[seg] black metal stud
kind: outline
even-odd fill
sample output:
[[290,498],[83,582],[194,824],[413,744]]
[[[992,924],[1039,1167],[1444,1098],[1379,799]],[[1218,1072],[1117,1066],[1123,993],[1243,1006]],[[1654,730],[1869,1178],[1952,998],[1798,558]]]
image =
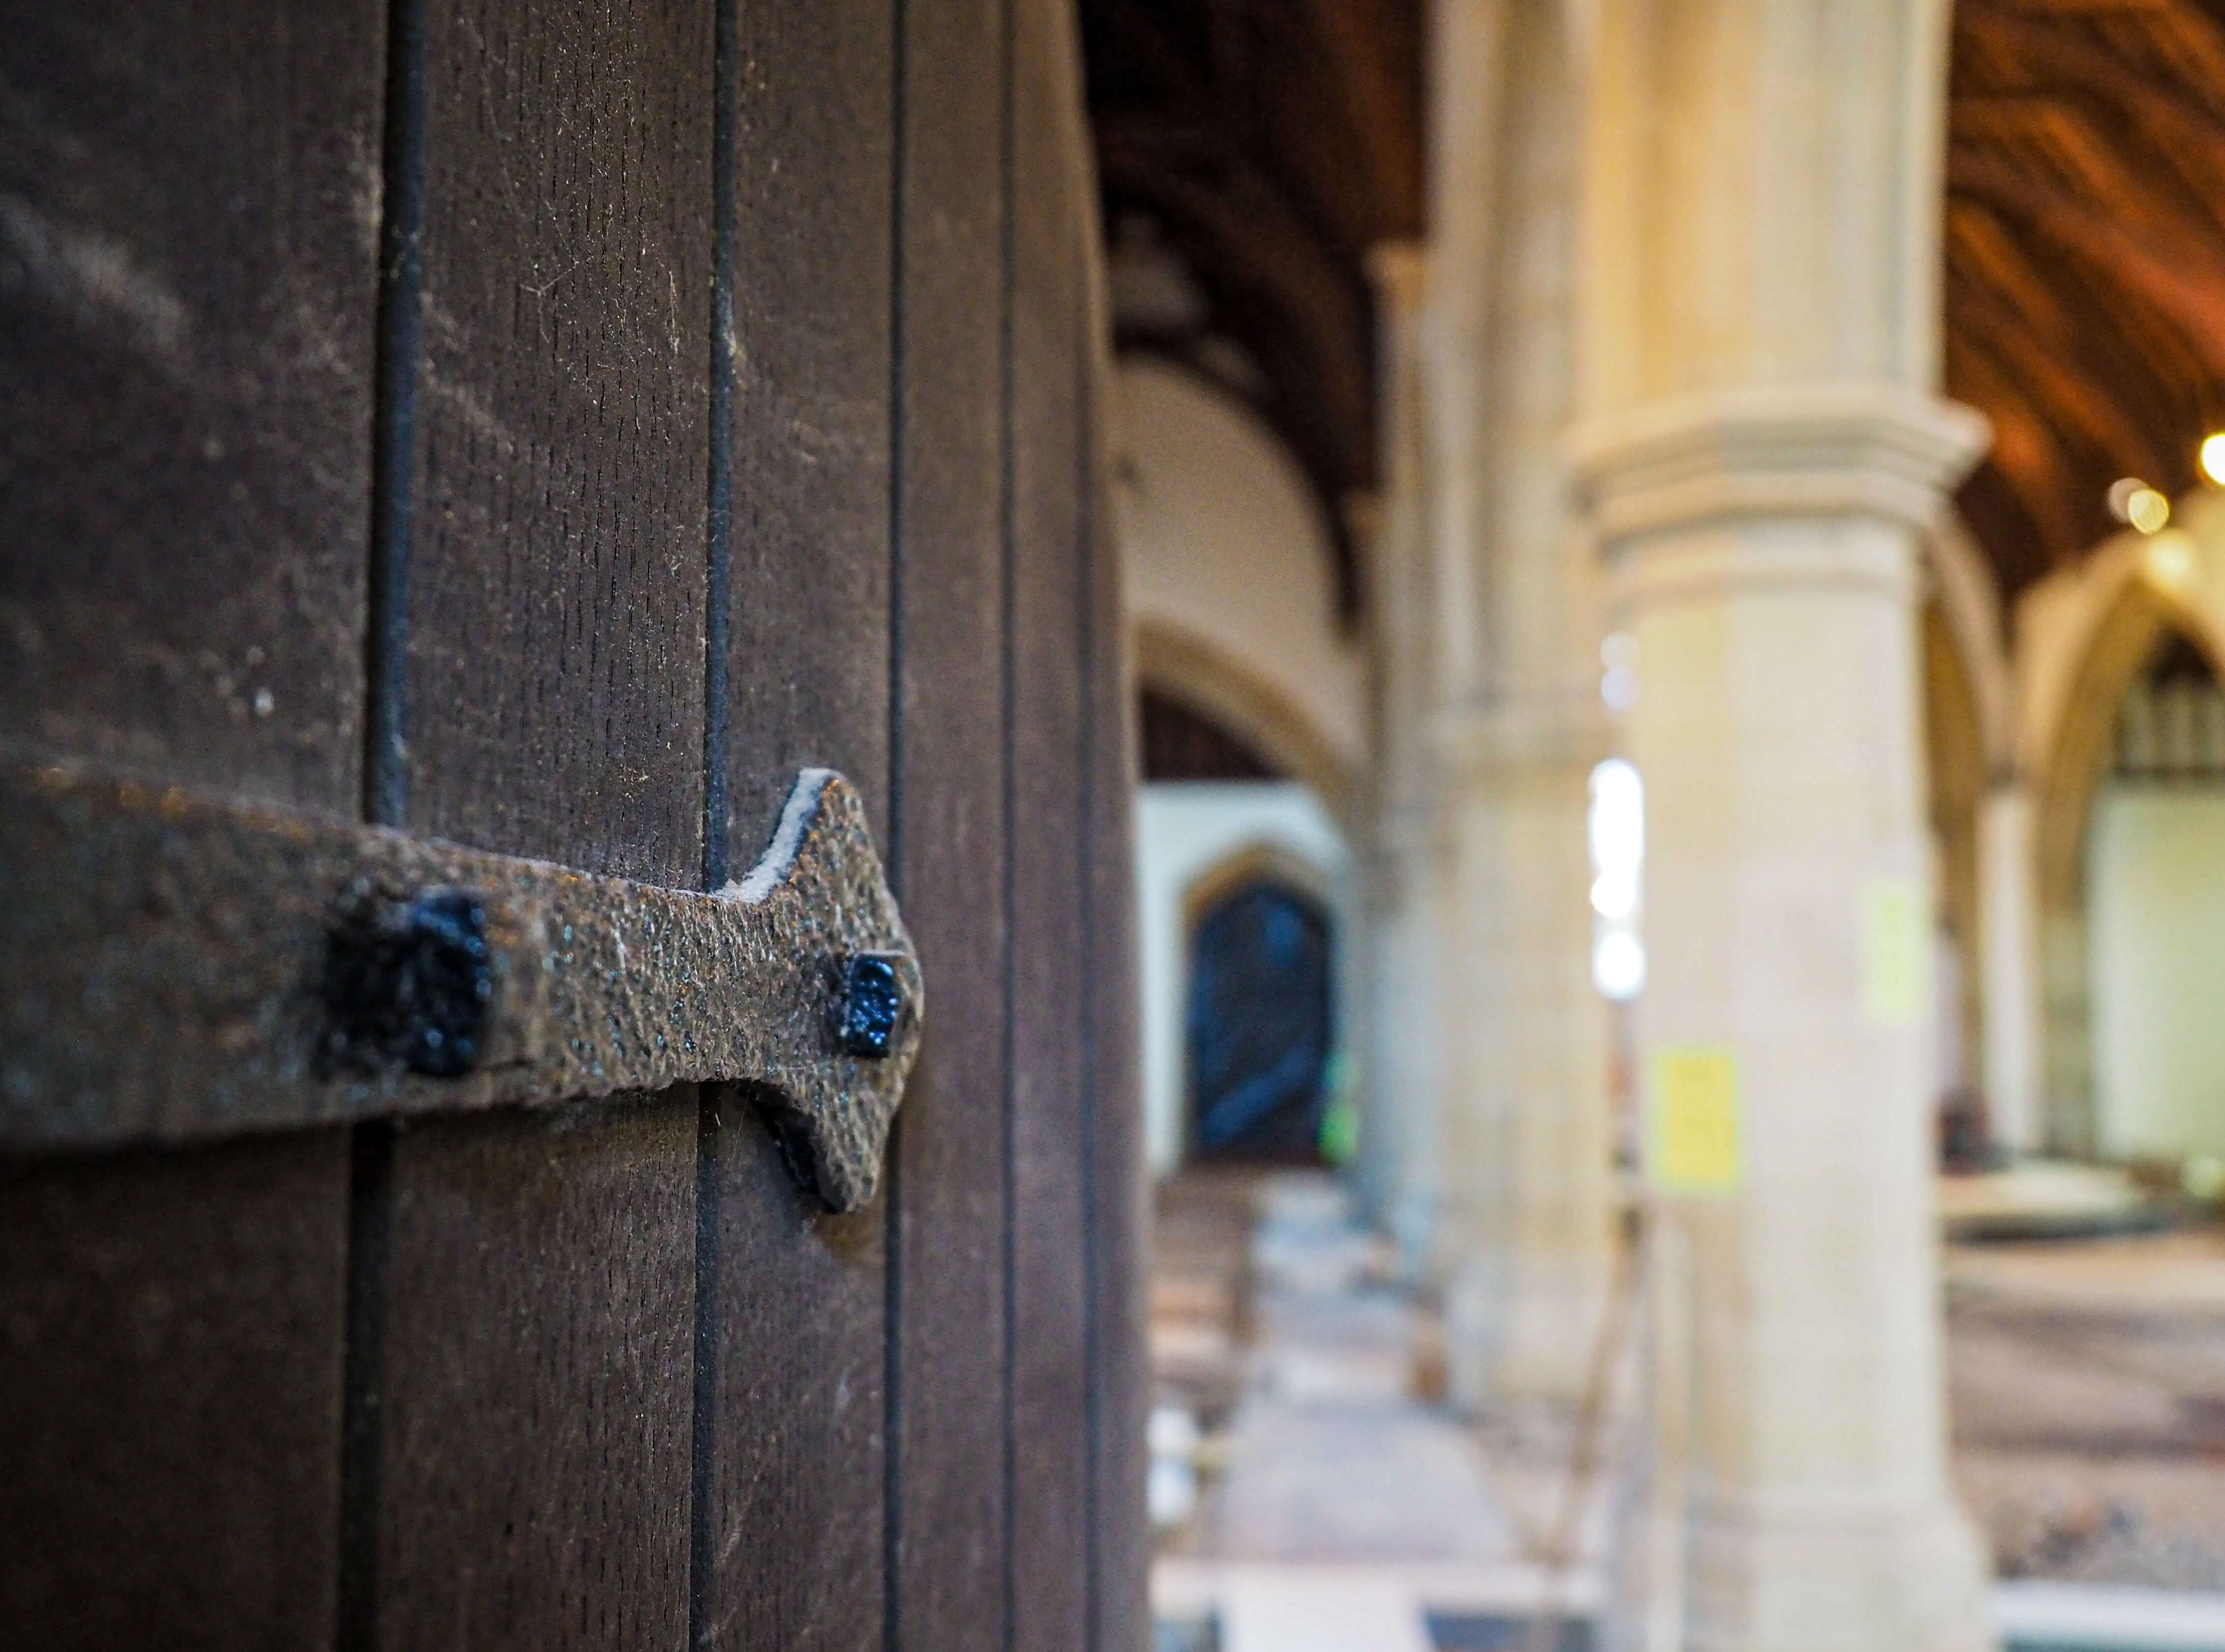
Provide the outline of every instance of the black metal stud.
[[323,992],[329,1020],[324,1054],[335,1067],[367,1070],[398,1063],[430,1078],[455,1078],[472,1071],[479,1056],[495,988],[484,899],[469,890],[430,888],[403,902],[357,896],[332,934]]
[[864,1059],[883,1059],[890,1054],[903,1010],[903,990],[895,959],[885,954],[867,953],[849,957],[844,966],[842,996],[836,1038],[843,1054]]

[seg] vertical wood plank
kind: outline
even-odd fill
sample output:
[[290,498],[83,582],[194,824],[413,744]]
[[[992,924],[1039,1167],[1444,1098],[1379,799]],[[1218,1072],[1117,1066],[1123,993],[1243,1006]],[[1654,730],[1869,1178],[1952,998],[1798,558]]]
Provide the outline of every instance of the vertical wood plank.
[[144,7],[112,0],[62,6],[7,0],[0,26],[0,724],[10,738],[273,801],[349,811],[355,797],[375,267],[382,6],[363,0]]
[[922,1048],[898,1120],[891,1192],[892,1629],[900,1649],[1004,1644],[1005,1630],[1005,1026],[1003,468],[1004,7],[1000,0],[915,0],[904,8],[902,155],[897,611],[900,693],[894,877],[933,994]]
[[[407,822],[415,830],[670,884],[693,885],[701,864],[713,14],[708,0],[624,10],[594,1],[459,0],[434,8],[428,31],[422,361],[417,379],[418,503],[410,560]],[[680,1644],[687,1636],[697,1108],[686,1090],[530,1115],[499,1115],[400,1130],[360,1185],[367,1257],[360,1292],[377,1323],[376,1368],[362,1374],[374,1550],[358,1584],[374,1646],[572,1647]]]
[[[838,768],[860,788],[882,847],[889,846],[891,313],[893,11],[890,0],[731,0],[734,246],[731,607],[725,766],[729,869],[746,867],[762,850],[796,769],[809,763]],[[718,1271],[702,1301],[714,1427],[700,1482],[707,1506],[697,1644],[724,1648],[859,1649],[884,1636],[884,1205],[840,1219],[818,1213],[793,1185],[760,1119],[728,1092],[704,1136],[707,1224]]]
[[1110,497],[1110,339],[1094,223],[1084,233],[1085,255],[1092,263],[1090,320],[1081,351],[1086,577],[1086,813],[1088,848],[1086,1053],[1089,1118],[1092,1415],[1093,1636],[1090,1643],[1108,1652],[1141,1652],[1150,1645],[1147,1427],[1151,1399],[1147,1339],[1146,1266],[1148,1185],[1142,1131],[1132,831],[1136,779],[1135,681],[1127,650],[1126,611]]
[[9,1644],[44,1649],[181,1648],[306,1649],[324,1645],[332,1626],[336,1526],[345,1161],[343,1135],[323,1130],[303,1136],[100,1161],[10,1166],[0,1177],[0,1446],[9,1466],[0,1476],[0,1622]]
[[1082,650],[1076,364],[1082,322],[1078,186],[1063,140],[1074,97],[1066,34],[1057,0],[1017,0],[1014,11],[1011,160],[1011,845],[1012,969],[1011,1171],[1012,1325],[1011,1436],[1016,1443],[1011,1521],[1015,1647],[1062,1652],[1087,1644],[1088,1372],[1081,1072],[1085,970],[1080,946],[1086,844],[1080,773],[1084,725],[1079,664]]
[[448,1120],[398,1138],[384,1196],[388,1224],[374,1642],[384,1647],[557,1648],[679,1647],[686,1639],[693,1292],[694,1092],[686,1090],[559,1111]]
[[422,365],[418,391],[420,491],[410,645],[409,815],[413,823],[476,845],[555,858],[598,871],[693,884],[700,845],[713,0],[669,0],[636,13],[603,0],[456,0],[434,8],[428,52]]
[[730,833],[734,867],[746,867],[767,842],[796,770],[817,763],[841,768],[865,796],[875,832],[886,840],[888,750],[894,7],[888,0],[732,0],[739,5],[734,58],[736,233],[735,344]]
[[[64,6],[0,4],[0,740],[18,751],[98,761],[245,795],[347,813],[356,803],[383,8],[372,0],[145,7],[95,0]],[[0,1169],[0,1624],[11,1645],[314,1648],[329,1638],[334,1589],[346,1174],[345,1135],[327,1130],[279,1141]],[[39,897],[35,869],[0,868],[0,902]]]

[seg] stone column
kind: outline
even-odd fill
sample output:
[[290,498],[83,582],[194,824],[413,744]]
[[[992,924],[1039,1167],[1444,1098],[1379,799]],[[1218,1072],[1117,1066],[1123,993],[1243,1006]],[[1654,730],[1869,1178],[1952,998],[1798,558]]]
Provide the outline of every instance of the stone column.
[[1625,740],[1646,785],[1649,981],[1637,1018],[1650,1106],[1673,1105],[1677,1061],[1702,1063],[1702,1109],[1721,1104],[1736,1138],[1715,1187],[1657,1205],[1689,1244],[1696,1368],[1686,1591],[1690,1645],[1789,1652],[1894,1652],[1983,1646],[1980,1555],[1946,1485],[1928,1078],[1930,895],[1923,796],[1916,611],[1918,535],[1943,491],[1962,473],[1982,439],[1975,418],[1910,391],[1840,388],[1727,394],[1660,407],[1588,434],[1586,475],[1613,571],[1610,611],[1636,641],[1639,686]]
[[1447,1196],[1463,1248],[1449,1283],[1448,1326],[1453,1398],[1473,1409],[1536,1401],[1569,1403],[1582,1396],[1613,1267],[1614,1187],[1606,1068],[1607,1016],[1590,978],[1590,871],[1585,829],[1589,770],[1606,751],[1604,718],[1569,705],[1532,698],[1452,719],[1443,732],[1462,989],[1447,1037],[1460,1077],[1444,1157],[1460,1187]]
[[2040,1088],[2042,1008],[2037,912],[2036,808],[2031,791],[2020,780],[2010,779],[1995,783],[1981,801],[1978,826],[1979,912],[1983,1086],[1992,1142],[2016,1155],[2033,1154],[2043,1147],[2044,1104]]
[[1417,1266],[1426,1259],[1436,1206],[1437,1025],[1435,995],[1440,855],[1436,851],[1434,772],[1427,740],[1437,660],[1436,572],[1430,549],[1420,332],[1427,287],[1428,256],[1416,243],[1391,243],[1374,248],[1368,263],[1377,303],[1384,488],[1371,553],[1368,585],[1373,762],[1361,854],[1367,990],[1360,1172],[1369,1205],[1391,1229],[1408,1264]]
[[1433,60],[1442,78],[1433,220],[1443,226],[1431,373],[1441,383],[1435,406],[1464,410],[1442,424],[1442,467],[1461,478],[1462,509],[1439,512],[1440,558],[1467,569],[1463,617],[1474,645],[1436,720],[1444,839],[1453,861],[1457,921],[1456,996],[1447,1003],[1444,1159],[1449,1235],[1448,1326],[1454,1397],[1475,1408],[1508,1402],[1572,1402],[1582,1394],[1613,1262],[1613,1195],[1606,1007],[1590,985],[1591,919],[1586,824],[1589,771],[1608,749],[1601,684],[1599,579],[1571,529],[1563,440],[1574,403],[1575,233],[1579,201],[1578,130],[1565,22],[1557,7],[1442,0]]
[[1983,446],[1983,422],[1935,397],[1945,7],[1939,0],[1601,0],[1589,96],[1580,483],[1610,575],[1610,614],[1635,637],[1638,682],[1624,741],[1646,785],[1648,983],[1636,1016],[1658,1193],[1651,1219],[1675,1228],[1689,1261],[1690,1451],[1683,1510],[1683,1645],[1743,1652],[1955,1652],[1987,1646],[1981,1554],[1947,1485],[1930,1098],[1929,890],[1916,614],[1919,538]]

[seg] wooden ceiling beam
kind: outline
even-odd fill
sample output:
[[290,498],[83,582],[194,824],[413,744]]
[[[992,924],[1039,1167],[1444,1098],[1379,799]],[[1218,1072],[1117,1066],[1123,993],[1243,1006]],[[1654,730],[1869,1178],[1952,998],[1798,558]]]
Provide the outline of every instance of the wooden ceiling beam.
[[[2056,420],[2081,428],[2097,449],[2113,455],[2126,472],[2165,480],[2175,470],[2158,444],[2170,433],[2168,422],[2139,415],[2138,408],[2169,402],[2168,396],[2127,396],[2121,393],[2128,365],[2109,360],[2094,348],[2095,326],[2077,325],[2070,309],[2027,265],[2025,250],[2012,237],[2004,236],[2009,268],[1979,275],[1969,260],[1950,263],[1947,284],[1948,313],[1955,332],[1970,335],[1997,359],[2011,365]],[[2026,297],[2036,288],[2057,301],[2042,307]]]
[[[2068,88],[2080,92],[2145,130],[2168,149],[2188,154],[2225,142],[2225,111],[2191,94],[2184,87],[2158,76],[2147,75],[2112,54],[2095,50],[2088,30],[2076,38],[2051,16],[2026,9],[1962,0],[1956,9],[1957,28],[2014,61],[2050,89]],[[1957,98],[1958,113],[1968,100]]]
[[[2082,98],[2060,98],[2035,94],[1989,93],[1968,96],[1956,104],[1951,142],[1956,152],[2008,167],[2057,194],[2107,206],[2108,217],[2152,243],[2184,244],[2185,258],[2225,269],[2225,231],[2209,193],[2188,181],[2179,168],[2184,151],[2128,134],[2139,130],[2131,123],[2107,123],[2112,111]],[[2225,142],[2225,131],[2203,140],[2212,152]]]
[[2027,546],[2003,542],[1989,535],[1983,541],[2001,579],[2004,598],[2012,598],[2030,579],[2090,548],[2086,525],[2092,513],[2081,510],[2070,493],[2086,471],[2065,448],[2046,417],[2033,408],[2024,390],[1971,340],[1959,334],[1949,337],[1948,350],[1949,380],[1967,399],[1983,408],[1994,422],[1995,439],[1987,459],[2038,532],[2038,543]]
[[2167,462],[2152,434],[2139,421],[2129,416],[2101,384],[2067,368],[2056,344],[2045,344],[1990,307],[1977,306],[1958,311],[1959,332],[1975,348],[1988,355],[2028,389],[2028,401],[2055,425],[2076,430],[2091,447],[2108,456],[2117,472],[2166,484],[2177,465]]
[[1141,65],[1164,97],[1152,99],[1153,105],[1170,104],[1177,108],[1210,111],[1214,104],[1210,70],[1194,62],[1168,30],[1146,0],[1093,0],[1083,10],[1085,38],[1115,47]]
[[1282,323],[1272,341],[1278,353],[1298,352],[1290,371],[1263,358],[1260,364],[1301,402],[1316,402],[1336,434],[1339,468],[1347,488],[1367,485],[1373,473],[1372,308],[1368,294],[1354,275],[1276,194],[1241,165],[1227,167],[1215,180],[1165,167],[1110,142],[1100,146],[1100,172],[1109,198],[1151,210],[1192,254],[1192,263],[1225,320],[1264,308]]
[[2169,316],[2185,334],[2188,343],[2209,371],[2225,375],[2225,272],[2197,246],[2159,246],[2127,229],[2124,223],[2064,193],[2051,189],[2000,161],[1959,145],[1950,150],[1947,178],[1949,193],[1981,201],[2084,261],[2132,299],[2144,301]]
[[[1304,0],[1302,8],[1323,60],[1340,66],[1334,82],[1363,155],[1368,197],[1376,204],[1375,222],[1364,244],[1392,236],[1411,237],[1420,232],[1424,165],[1418,39],[1404,38],[1412,9],[1381,0]],[[1411,53],[1411,62],[1395,60]]]

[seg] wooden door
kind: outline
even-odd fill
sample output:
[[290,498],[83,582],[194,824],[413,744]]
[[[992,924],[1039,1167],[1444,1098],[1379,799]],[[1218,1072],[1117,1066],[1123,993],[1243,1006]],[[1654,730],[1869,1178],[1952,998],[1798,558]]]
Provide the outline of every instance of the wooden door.
[[[716,1084],[448,1117],[381,1118],[0,1158],[0,1641],[43,1648],[1121,1648],[1144,1644],[1139,1144],[1132,1060],[1126,683],[1103,478],[1104,328],[1073,16],[1055,0],[169,0],[3,4],[0,86],[0,753],[17,775],[66,766],[682,889],[719,889],[763,849],[797,769],[832,766],[856,785],[918,953],[930,1008],[877,1198],[837,1216],[802,1191],[745,1094]],[[7,997],[102,1041],[206,1038],[211,1029],[105,1019],[96,995],[53,1002],[21,946],[0,946]],[[71,868],[0,862],[0,924],[83,897]]]

